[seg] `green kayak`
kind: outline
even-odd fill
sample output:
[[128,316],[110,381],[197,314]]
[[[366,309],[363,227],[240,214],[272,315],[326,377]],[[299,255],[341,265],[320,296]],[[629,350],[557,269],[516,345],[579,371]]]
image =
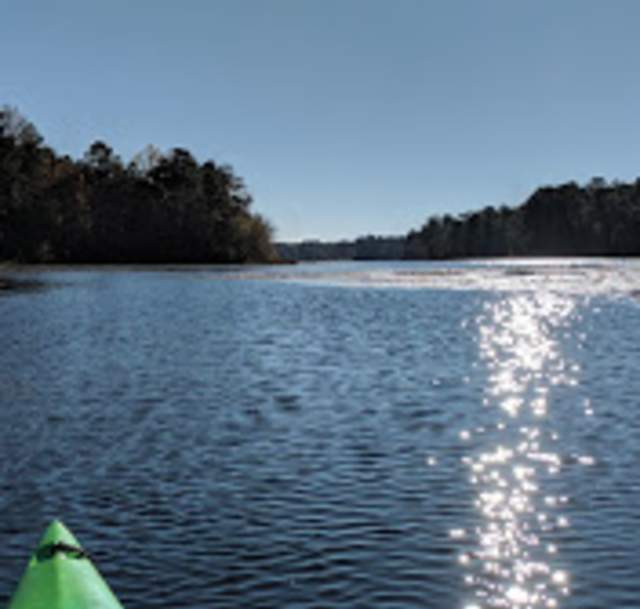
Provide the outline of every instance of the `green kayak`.
[[70,531],[60,521],[54,521],[47,529],[30,561],[7,609],[122,609],[121,605]]

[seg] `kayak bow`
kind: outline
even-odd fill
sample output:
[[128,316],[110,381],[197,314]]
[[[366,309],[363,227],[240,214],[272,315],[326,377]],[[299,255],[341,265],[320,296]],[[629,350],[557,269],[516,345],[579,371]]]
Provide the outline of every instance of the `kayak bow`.
[[82,549],[73,535],[60,521],[54,521],[48,527],[31,559],[7,609],[122,609],[121,605],[107,584],[93,565],[86,552]]

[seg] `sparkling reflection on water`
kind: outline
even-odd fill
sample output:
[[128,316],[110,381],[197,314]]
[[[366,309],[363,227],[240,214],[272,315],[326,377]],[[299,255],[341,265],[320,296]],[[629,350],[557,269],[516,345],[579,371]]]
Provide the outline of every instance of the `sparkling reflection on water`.
[[555,532],[570,525],[562,510],[569,497],[552,493],[546,481],[561,474],[563,459],[560,448],[562,432],[553,422],[550,412],[549,393],[552,386],[575,384],[578,367],[563,356],[555,336],[571,318],[575,308],[574,300],[549,293],[515,295],[486,306],[484,314],[477,319],[480,355],[488,369],[488,382],[484,404],[491,414],[486,420],[493,421],[493,429],[464,430],[460,435],[463,441],[469,441],[473,433],[483,436],[478,450],[464,458],[475,493],[475,505],[480,519],[470,535],[465,530],[453,529],[449,535],[466,544],[458,559],[472,597],[466,609],[490,607],[556,608],[571,591],[570,573],[563,564],[561,550],[555,542]]

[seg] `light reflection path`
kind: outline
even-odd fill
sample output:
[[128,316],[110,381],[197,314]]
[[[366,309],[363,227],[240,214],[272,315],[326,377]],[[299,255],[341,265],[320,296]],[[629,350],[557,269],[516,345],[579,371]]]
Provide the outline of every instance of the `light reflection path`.
[[487,307],[485,313],[477,320],[480,356],[488,368],[489,379],[485,400],[487,428],[462,431],[461,441],[470,442],[479,432],[478,448],[464,458],[469,470],[470,479],[476,490],[475,504],[479,517],[475,531],[452,530],[449,534],[464,547],[459,559],[470,594],[470,600],[465,609],[492,608],[553,609],[560,606],[562,598],[570,595],[570,576],[562,565],[554,539],[558,530],[569,525],[562,512],[566,497],[545,493],[545,481],[561,472],[562,462],[558,449],[561,430],[555,428],[548,398],[554,384],[575,384],[577,368],[563,358],[554,335],[570,320],[574,307],[573,299],[543,292],[535,294],[513,294]]

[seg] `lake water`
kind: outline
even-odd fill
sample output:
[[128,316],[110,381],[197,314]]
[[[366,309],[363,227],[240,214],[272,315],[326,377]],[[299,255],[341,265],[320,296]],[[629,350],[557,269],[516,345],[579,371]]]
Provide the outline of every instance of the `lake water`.
[[53,516],[71,526],[127,608],[430,609],[547,608],[616,609],[640,607],[640,263],[631,261],[523,260],[514,262],[333,264],[249,269],[186,268],[26,269],[11,276],[44,283],[42,287],[0,292],[0,534],[0,602],[6,603],[41,532]]

